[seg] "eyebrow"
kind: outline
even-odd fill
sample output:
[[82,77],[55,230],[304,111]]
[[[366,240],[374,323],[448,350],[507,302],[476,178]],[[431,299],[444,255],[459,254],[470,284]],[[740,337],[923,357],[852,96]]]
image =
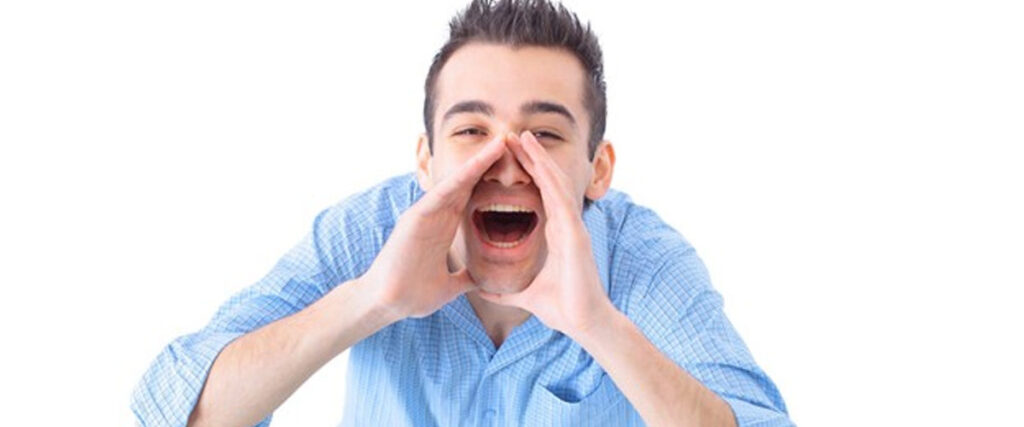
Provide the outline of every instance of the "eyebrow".
[[[520,111],[522,115],[529,115],[545,113],[553,113],[561,115],[567,119],[573,127],[576,127],[576,121],[574,117],[568,109],[562,105],[554,102],[534,100],[521,104]],[[477,113],[492,116],[494,115],[494,108],[489,104],[483,101],[477,100],[470,100],[457,103],[447,110],[444,115],[442,121],[442,125],[454,115],[462,113]]]

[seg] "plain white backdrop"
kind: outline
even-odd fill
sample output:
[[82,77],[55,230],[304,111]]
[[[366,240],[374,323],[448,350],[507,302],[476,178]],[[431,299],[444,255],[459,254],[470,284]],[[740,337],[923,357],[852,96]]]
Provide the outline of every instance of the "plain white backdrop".
[[[1024,16],[1018,1],[845,1],[565,2],[597,31],[604,49],[609,108],[607,135],[616,145],[618,160],[613,186],[654,209],[694,244],[726,302],[726,311],[758,361],[779,386],[797,424],[820,426],[895,425],[992,425],[1019,422],[1022,317],[1024,184]],[[445,40],[448,20],[465,2],[15,1],[0,4],[0,282],[4,288],[0,363],[5,425],[131,425],[129,394],[150,362],[170,339],[201,328],[227,296],[259,279],[309,229],[318,211],[385,178],[412,170],[416,136],[422,129],[422,85],[431,58]],[[277,426],[334,425],[341,419],[346,358],[344,354],[320,371],[274,414]]]

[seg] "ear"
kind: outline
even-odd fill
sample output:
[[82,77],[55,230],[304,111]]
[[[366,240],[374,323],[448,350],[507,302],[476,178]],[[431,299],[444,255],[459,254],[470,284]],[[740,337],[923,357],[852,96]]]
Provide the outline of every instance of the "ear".
[[615,154],[613,146],[609,140],[603,140],[596,149],[592,163],[592,175],[585,192],[586,197],[592,200],[597,200],[604,196],[610,186],[613,174],[615,162]]
[[418,182],[421,189],[425,192],[430,190],[433,186],[432,169],[431,163],[432,157],[431,150],[429,146],[429,139],[425,133],[420,133],[417,144],[417,169],[416,173]]

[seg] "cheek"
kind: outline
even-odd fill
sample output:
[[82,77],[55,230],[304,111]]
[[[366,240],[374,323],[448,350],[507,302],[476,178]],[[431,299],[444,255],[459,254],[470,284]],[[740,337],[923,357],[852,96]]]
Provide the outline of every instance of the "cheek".
[[456,171],[472,157],[473,153],[467,150],[448,150],[436,153],[432,160],[432,174],[435,183],[452,173]]
[[591,172],[591,165],[584,161],[571,161],[556,158],[557,163],[570,182],[574,196],[578,196],[581,201],[582,199],[590,180]]

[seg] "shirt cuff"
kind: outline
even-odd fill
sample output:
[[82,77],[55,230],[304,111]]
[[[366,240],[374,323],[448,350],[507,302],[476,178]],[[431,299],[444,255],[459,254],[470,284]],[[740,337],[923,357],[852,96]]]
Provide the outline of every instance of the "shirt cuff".
[[778,410],[756,405],[746,401],[730,397],[721,396],[730,406],[735,416],[736,424],[739,427],[754,426],[760,427],[791,426],[795,426],[786,413]]
[[[213,362],[225,346],[245,332],[201,332],[180,337],[169,344],[157,357],[134,390],[131,405],[137,424],[145,426],[184,426],[199,397]],[[261,426],[269,425],[270,415],[257,425]]]

